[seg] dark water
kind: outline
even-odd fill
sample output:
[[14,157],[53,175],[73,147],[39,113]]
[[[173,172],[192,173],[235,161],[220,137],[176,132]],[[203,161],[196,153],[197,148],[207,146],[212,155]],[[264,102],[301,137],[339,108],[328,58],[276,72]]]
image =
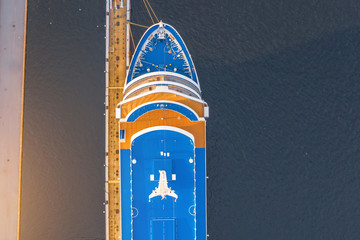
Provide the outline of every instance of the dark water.
[[[204,98],[210,105],[211,115],[207,126],[208,164],[208,231],[211,239],[257,240],[360,239],[360,5],[360,1],[313,0],[289,1],[193,0],[150,0],[159,17],[176,28],[187,44],[198,71]],[[99,0],[72,1],[68,0],[29,0],[26,82],[22,223],[22,240],[92,240],[104,238],[103,190],[104,180],[104,43],[105,3]],[[133,21],[147,26],[151,24],[141,0],[133,0]],[[136,39],[142,34],[143,29],[135,27],[133,31]]]

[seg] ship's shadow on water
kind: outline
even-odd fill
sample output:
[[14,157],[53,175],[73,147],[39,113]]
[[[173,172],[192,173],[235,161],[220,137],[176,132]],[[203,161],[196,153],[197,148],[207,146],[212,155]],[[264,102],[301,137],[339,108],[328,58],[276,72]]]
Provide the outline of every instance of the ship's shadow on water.
[[201,80],[204,97],[210,105],[211,115],[207,125],[208,193],[208,223],[210,236],[214,239],[354,239],[360,236],[359,177],[360,166],[358,145],[360,138],[359,120],[360,116],[360,63],[358,59],[360,52],[360,29],[356,28],[323,36],[315,40],[247,62],[236,64],[227,64],[197,65]]

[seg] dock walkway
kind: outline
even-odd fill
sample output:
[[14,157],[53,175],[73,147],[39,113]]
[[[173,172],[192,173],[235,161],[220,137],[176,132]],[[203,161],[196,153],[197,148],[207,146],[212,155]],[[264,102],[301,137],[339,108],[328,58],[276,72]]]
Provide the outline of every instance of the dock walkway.
[[19,239],[20,216],[21,176],[23,116],[24,87],[25,55],[26,23],[27,0],[0,0],[0,207],[0,238],[3,240],[12,240]]
[[120,187],[121,189],[119,150],[119,121],[116,117],[116,107],[123,97],[123,88],[125,81],[127,66],[130,60],[129,47],[129,27],[127,23],[130,18],[130,0],[125,0],[115,1],[107,0],[106,19],[106,100],[105,104],[106,120],[106,148],[105,171],[106,177],[105,181],[106,235],[106,240],[117,240],[121,239],[121,204]]

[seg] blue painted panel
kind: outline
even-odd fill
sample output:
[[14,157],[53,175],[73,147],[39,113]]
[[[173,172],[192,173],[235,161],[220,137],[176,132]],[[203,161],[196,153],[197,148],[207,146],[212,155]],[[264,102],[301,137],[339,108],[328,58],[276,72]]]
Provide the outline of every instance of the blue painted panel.
[[161,196],[153,198],[149,204],[150,205],[149,210],[151,214],[151,218],[172,218],[176,217],[174,213],[176,209],[176,204],[177,204],[172,197],[165,197],[163,200]]
[[120,129],[120,137],[119,135],[120,140],[125,139],[125,129]]
[[152,235],[152,240],[175,240],[175,227],[176,227],[175,223],[175,219],[154,219],[151,221]]
[[159,180],[160,176],[160,175],[159,171],[162,170],[166,171],[167,180],[170,181],[171,181],[172,177],[172,172],[173,174],[172,167],[172,159],[154,159],[153,162],[153,168],[154,180]]
[[[131,240],[131,228],[133,227],[133,238],[139,240],[151,239],[154,230],[152,226],[153,219],[176,219],[176,224],[175,239],[180,240],[188,240],[195,239],[195,234],[194,230],[195,226],[194,216],[189,213],[194,211],[194,197],[193,193],[194,189],[194,164],[189,162],[189,158],[196,156],[195,160],[196,180],[196,240],[206,240],[206,189],[205,148],[200,148],[194,149],[193,142],[187,137],[179,133],[160,130],[145,134],[135,139],[132,145],[131,154],[129,150],[121,150],[121,188],[122,199],[121,203],[122,211],[122,228],[123,240]],[[168,197],[162,200],[161,197],[155,197],[149,203],[148,196],[158,185],[158,181],[150,181],[150,175],[153,171],[153,159],[172,160],[172,172],[178,176],[176,181],[169,181],[169,185],[179,197],[175,203],[174,198]],[[131,224],[131,204],[133,204],[134,212],[136,216]],[[161,151],[170,153],[169,157],[165,156],[161,156]],[[135,165],[131,163],[131,157],[137,160]],[[131,200],[131,185],[133,188],[133,199]]]
[[159,109],[169,109],[177,112],[183,115],[192,121],[197,121],[198,119],[196,115],[189,109],[183,106],[174,103],[170,103],[164,102],[163,103],[159,102],[160,103],[156,103],[148,104],[136,110],[129,116],[127,121],[129,122],[133,122],[142,115],[150,111],[156,110]]
[[205,160],[206,162],[205,153],[206,152],[205,148],[197,148],[195,149],[196,159],[196,185],[197,195],[196,203],[197,201],[196,209],[196,213],[197,233],[196,231],[197,240],[206,240],[206,168],[205,170],[206,165]]
[[[137,217],[133,219],[133,229],[134,239],[150,239],[151,225],[151,220],[155,218],[178,219],[177,223],[178,235],[176,239],[183,240],[195,239],[195,217],[189,213],[189,208],[195,204],[194,197],[194,163],[190,163],[189,159],[194,157],[194,144],[191,139],[181,133],[165,130],[157,130],[140,136],[133,141],[131,148],[131,158],[136,160],[136,164],[132,164],[132,190],[133,195],[132,204],[139,212]],[[153,159],[172,159],[172,172],[177,175],[177,181],[168,181],[168,186],[172,188],[178,196],[176,203],[173,197],[168,196],[162,200],[161,197],[153,197],[149,203],[149,196],[158,185],[158,181],[150,181],[150,175],[153,169]],[[161,156],[161,152],[169,152],[171,156]]]
[[121,207],[121,214],[122,222],[121,220],[122,228],[121,226],[123,240],[130,240],[131,238],[131,198],[130,169],[131,171],[130,164],[130,150],[128,149],[122,149],[121,152]]

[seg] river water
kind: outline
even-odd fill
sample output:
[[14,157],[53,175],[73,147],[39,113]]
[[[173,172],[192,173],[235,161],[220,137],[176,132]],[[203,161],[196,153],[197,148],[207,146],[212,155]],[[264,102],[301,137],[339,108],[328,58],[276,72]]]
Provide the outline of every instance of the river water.
[[[151,0],[152,6],[160,19],[176,28],[186,43],[196,66],[204,98],[210,106],[210,118],[207,123],[208,217],[209,240],[258,240],[359,239],[360,233],[360,48],[360,1],[312,0],[257,0],[196,0]],[[105,2],[100,0],[29,0],[25,102],[22,214],[21,240],[98,240],[104,238],[104,105]],[[152,25],[141,0],[132,0],[132,21],[145,25]],[[136,42],[145,29],[133,26]]]

